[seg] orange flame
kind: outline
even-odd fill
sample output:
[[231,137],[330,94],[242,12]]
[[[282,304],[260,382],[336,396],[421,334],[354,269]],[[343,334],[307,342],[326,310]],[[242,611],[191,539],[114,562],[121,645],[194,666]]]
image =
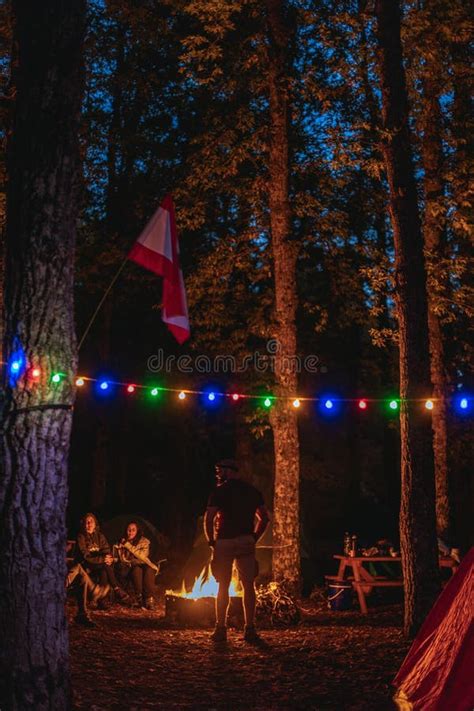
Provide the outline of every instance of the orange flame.
[[[191,591],[187,592],[183,579],[180,591],[167,590],[166,594],[197,600],[206,597],[217,597],[218,585],[216,580],[210,572],[208,566],[204,566],[200,574],[195,580]],[[231,597],[241,597],[242,594],[237,576],[234,569],[229,589],[229,593]]]

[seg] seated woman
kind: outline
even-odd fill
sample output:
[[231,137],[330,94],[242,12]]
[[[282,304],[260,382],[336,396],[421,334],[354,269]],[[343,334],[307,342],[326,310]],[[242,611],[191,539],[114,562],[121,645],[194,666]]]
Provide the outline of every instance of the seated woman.
[[148,610],[155,610],[153,593],[155,573],[158,569],[149,559],[150,541],[144,536],[140,527],[136,522],[132,521],[127,525],[124,536],[117,546],[119,559],[118,572],[120,580],[124,583],[127,579],[131,579],[138,603]]
[[[75,561],[81,564],[84,568],[101,586],[110,585],[118,599],[123,602],[129,601],[129,597],[126,592],[121,589],[115,575],[113,564],[113,558],[110,552],[110,548],[106,538],[100,530],[97,518],[91,513],[87,513],[81,521],[81,527],[77,538],[75,550]],[[103,609],[106,609],[103,598],[98,605]]]

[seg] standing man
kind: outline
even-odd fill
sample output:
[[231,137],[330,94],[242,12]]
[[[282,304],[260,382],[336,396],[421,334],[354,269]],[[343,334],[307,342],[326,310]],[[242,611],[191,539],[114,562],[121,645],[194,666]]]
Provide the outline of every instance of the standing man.
[[218,592],[216,602],[216,627],[211,639],[215,641],[226,641],[226,617],[229,604],[229,587],[231,580],[233,563],[235,560],[243,590],[243,601],[245,625],[244,640],[254,642],[259,640],[254,624],[256,598],[254,582],[258,569],[255,553],[255,544],[263,534],[269,521],[269,516],[265,507],[262,494],[253,486],[240,479],[237,463],[233,460],[222,460],[215,465],[217,483],[217,487],[210,495],[204,519],[205,534],[213,552],[211,566],[212,572],[218,583]]

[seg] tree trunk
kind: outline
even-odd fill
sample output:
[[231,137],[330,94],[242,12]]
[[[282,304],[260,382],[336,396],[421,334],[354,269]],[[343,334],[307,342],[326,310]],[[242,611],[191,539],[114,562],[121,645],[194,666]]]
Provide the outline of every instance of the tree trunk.
[[395,245],[395,274],[399,336],[401,450],[401,488],[400,534],[405,590],[405,633],[410,635],[415,633],[438,594],[439,582],[436,536],[433,446],[431,420],[421,401],[431,394],[428,330],[428,316],[423,246],[408,122],[408,104],[400,35],[400,8],[396,0],[376,0],[375,7],[377,22],[378,57],[382,94],[382,113],[384,138],[382,146],[389,188],[389,206]]
[[435,64],[428,60],[424,82],[422,155],[425,175],[424,180],[425,208],[423,230],[428,267],[428,316],[431,374],[435,404],[432,414],[436,492],[436,511],[437,531],[440,536],[452,533],[450,506],[447,443],[448,412],[447,408],[448,382],[445,368],[444,345],[440,320],[436,312],[436,299],[437,285],[441,280],[447,281],[445,272],[436,268],[443,255],[446,218],[446,210],[444,202],[443,169],[443,158],[441,136],[441,112],[439,102],[439,89]]
[[[3,354],[10,367],[4,377],[5,400],[2,415],[0,501],[0,708],[9,709],[61,710],[69,707],[68,640],[65,612],[65,514],[67,499],[67,466],[76,364],[73,305],[73,272],[80,171],[78,127],[82,93],[82,48],[85,23],[85,0],[45,0],[39,3],[13,1],[16,56],[13,72],[16,100],[8,151],[9,186],[7,196],[5,322]],[[21,359],[25,365],[16,376],[11,370],[12,361]],[[55,371],[63,374],[59,383],[50,381]]]
[[457,233],[461,236],[465,237],[467,246],[471,244],[472,222],[473,143],[467,138],[472,135],[474,128],[474,122],[472,109],[471,74],[471,56],[469,40],[465,34],[459,37],[458,41],[453,41],[450,48],[454,93],[452,115],[452,137],[455,149],[451,167],[452,177],[452,197],[455,208],[455,212],[453,222]]
[[[268,72],[270,107],[269,192],[270,224],[274,272],[275,303],[274,360],[276,387],[276,395],[282,398],[294,396],[297,392],[297,373],[292,365],[296,352],[296,328],[295,321],[297,304],[296,281],[295,275],[297,254],[296,244],[291,241],[291,212],[289,200],[289,160],[288,137],[289,103],[288,90],[288,29],[281,0],[267,0],[269,68]],[[273,514],[273,575],[276,580],[287,579],[296,589],[300,581],[299,520],[299,494],[300,478],[298,429],[296,413],[289,400],[277,399],[272,409],[270,418],[273,431],[275,456],[275,476]]]

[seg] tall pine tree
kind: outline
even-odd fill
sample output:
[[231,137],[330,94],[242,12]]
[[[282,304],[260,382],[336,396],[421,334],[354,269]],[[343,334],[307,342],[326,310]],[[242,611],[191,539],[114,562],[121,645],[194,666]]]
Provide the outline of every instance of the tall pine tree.
[[[85,1],[47,0],[41,3],[14,2],[14,48],[12,82],[16,92],[12,130],[8,150],[8,190],[7,194],[5,328],[2,355],[9,366],[4,375],[4,399],[2,411],[0,501],[0,707],[11,709],[69,709],[68,640],[65,613],[65,515],[67,499],[67,469],[76,364],[73,305],[73,272],[80,172],[78,133],[83,86],[82,49],[85,26]],[[61,373],[60,382],[52,382],[54,372]]]

